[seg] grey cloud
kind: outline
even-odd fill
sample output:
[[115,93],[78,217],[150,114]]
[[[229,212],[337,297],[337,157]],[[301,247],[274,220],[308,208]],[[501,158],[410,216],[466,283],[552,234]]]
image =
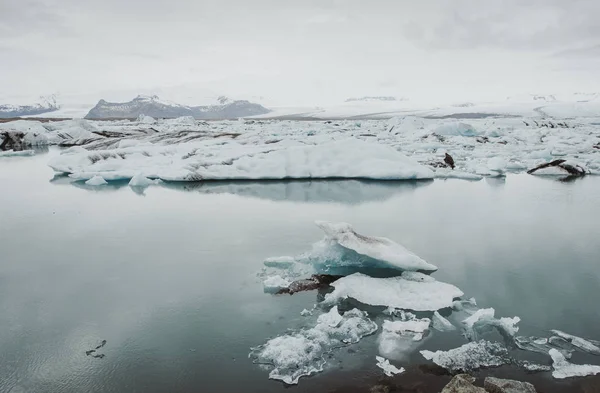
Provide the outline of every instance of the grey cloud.
[[0,3],[0,40],[33,33],[46,35],[61,34],[66,34],[66,29],[64,19],[57,10],[47,3],[41,0],[2,0]]
[[431,24],[426,23],[415,32],[415,28],[409,24],[405,25],[405,36],[415,42],[434,48],[459,49],[491,48],[545,51],[580,46],[582,42],[600,42],[600,25],[597,20],[600,13],[600,2],[596,0],[508,0],[502,1],[458,0],[450,2],[429,1],[432,6],[437,5],[438,18],[432,18]]

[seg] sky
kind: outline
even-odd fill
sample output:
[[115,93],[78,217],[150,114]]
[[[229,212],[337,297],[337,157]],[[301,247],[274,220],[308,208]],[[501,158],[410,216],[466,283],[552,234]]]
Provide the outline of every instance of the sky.
[[157,93],[193,104],[203,96],[224,94],[236,98],[256,98],[275,105],[318,105],[343,101],[350,97],[389,95],[426,102],[456,102],[488,100],[524,93],[540,94],[600,91],[600,1],[593,0],[196,0],[0,0],[0,98],[18,100],[52,93],[98,99],[130,99],[138,93]]

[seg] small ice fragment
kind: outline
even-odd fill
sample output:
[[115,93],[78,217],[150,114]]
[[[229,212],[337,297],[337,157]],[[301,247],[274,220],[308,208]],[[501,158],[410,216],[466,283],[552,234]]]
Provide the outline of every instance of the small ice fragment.
[[302,316],[310,316],[314,313],[313,312],[312,310],[304,309],[303,309],[300,314]]
[[551,371],[553,367],[546,365],[542,365],[535,363],[527,361],[521,361],[523,362],[519,362],[519,365],[526,370],[530,372],[540,372]]
[[416,319],[404,321],[394,321],[384,320],[382,327],[385,331],[398,334],[403,335],[407,333],[419,333],[417,341],[421,339],[424,332],[428,330],[431,320],[427,318],[421,319]]
[[266,278],[263,282],[263,288],[265,293],[275,293],[282,289],[289,287],[292,281],[285,279],[278,275],[274,275]]
[[519,317],[508,318],[504,317],[499,319],[494,318],[495,311],[494,308],[480,309],[468,318],[463,321],[465,328],[465,335],[470,340],[476,340],[478,335],[478,330],[485,330],[486,327],[495,327],[502,336],[508,339],[512,339],[519,329],[516,325],[521,321]]
[[86,185],[93,186],[98,186],[107,184],[107,183],[103,177],[98,175],[94,176],[85,182]]
[[561,352],[555,349],[551,349],[549,353],[552,358],[554,371],[552,372],[553,378],[562,379],[572,377],[579,377],[600,374],[600,366],[590,365],[579,365],[568,362]]
[[451,331],[456,330],[456,327],[449,321],[445,318],[437,311],[435,311],[432,318],[433,324],[433,328],[441,332]]
[[465,372],[473,371],[483,367],[494,367],[503,365],[509,362],[509,358],[507,349],[499,343],[494,343],[484,340],[467,343],[460,347],[446,351],[438,351],[434,352],[425,350],[419,352],[428,360],[432,360],[436,364],[452,372],[464,371]]
[[390,363],[389,360],[379,356],[376,356],[377,363],[377,367],[381,368],[383,371],[385,375],[390,377],[397,374],[404,372],[405,371],[404,367],[399,369]]

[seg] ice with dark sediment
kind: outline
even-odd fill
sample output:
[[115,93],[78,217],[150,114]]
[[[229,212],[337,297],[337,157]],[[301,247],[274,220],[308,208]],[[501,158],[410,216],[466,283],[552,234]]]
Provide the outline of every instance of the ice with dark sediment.
[[467,372],[477,370],[481,368],[495,367],[510,363],[510,358],[507,349],[501,344],[484,340],[467,343],[460,347],[446,351],[438,351],[434,352],[426,350],[420,351],[424,358],[432,361],[436,364],[452,372]]

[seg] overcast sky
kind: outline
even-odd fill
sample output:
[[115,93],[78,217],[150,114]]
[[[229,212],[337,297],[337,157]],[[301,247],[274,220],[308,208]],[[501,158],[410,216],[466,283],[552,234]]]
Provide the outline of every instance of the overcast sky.
[[264,96],[271,102],[283,104],[318,104],[341,101],[350,96],[385,95],[405,96],[420,100],[477,100],[523,93],[555,93],[581,91],[600,91],[600,0],[312,0],[306,1],[282,0],[0,0],[0,96],[34,96],[51,93],[111,95],[110,91],[146,92],[169,86],[187,86],[187,91],[209,91],[233,96]]

